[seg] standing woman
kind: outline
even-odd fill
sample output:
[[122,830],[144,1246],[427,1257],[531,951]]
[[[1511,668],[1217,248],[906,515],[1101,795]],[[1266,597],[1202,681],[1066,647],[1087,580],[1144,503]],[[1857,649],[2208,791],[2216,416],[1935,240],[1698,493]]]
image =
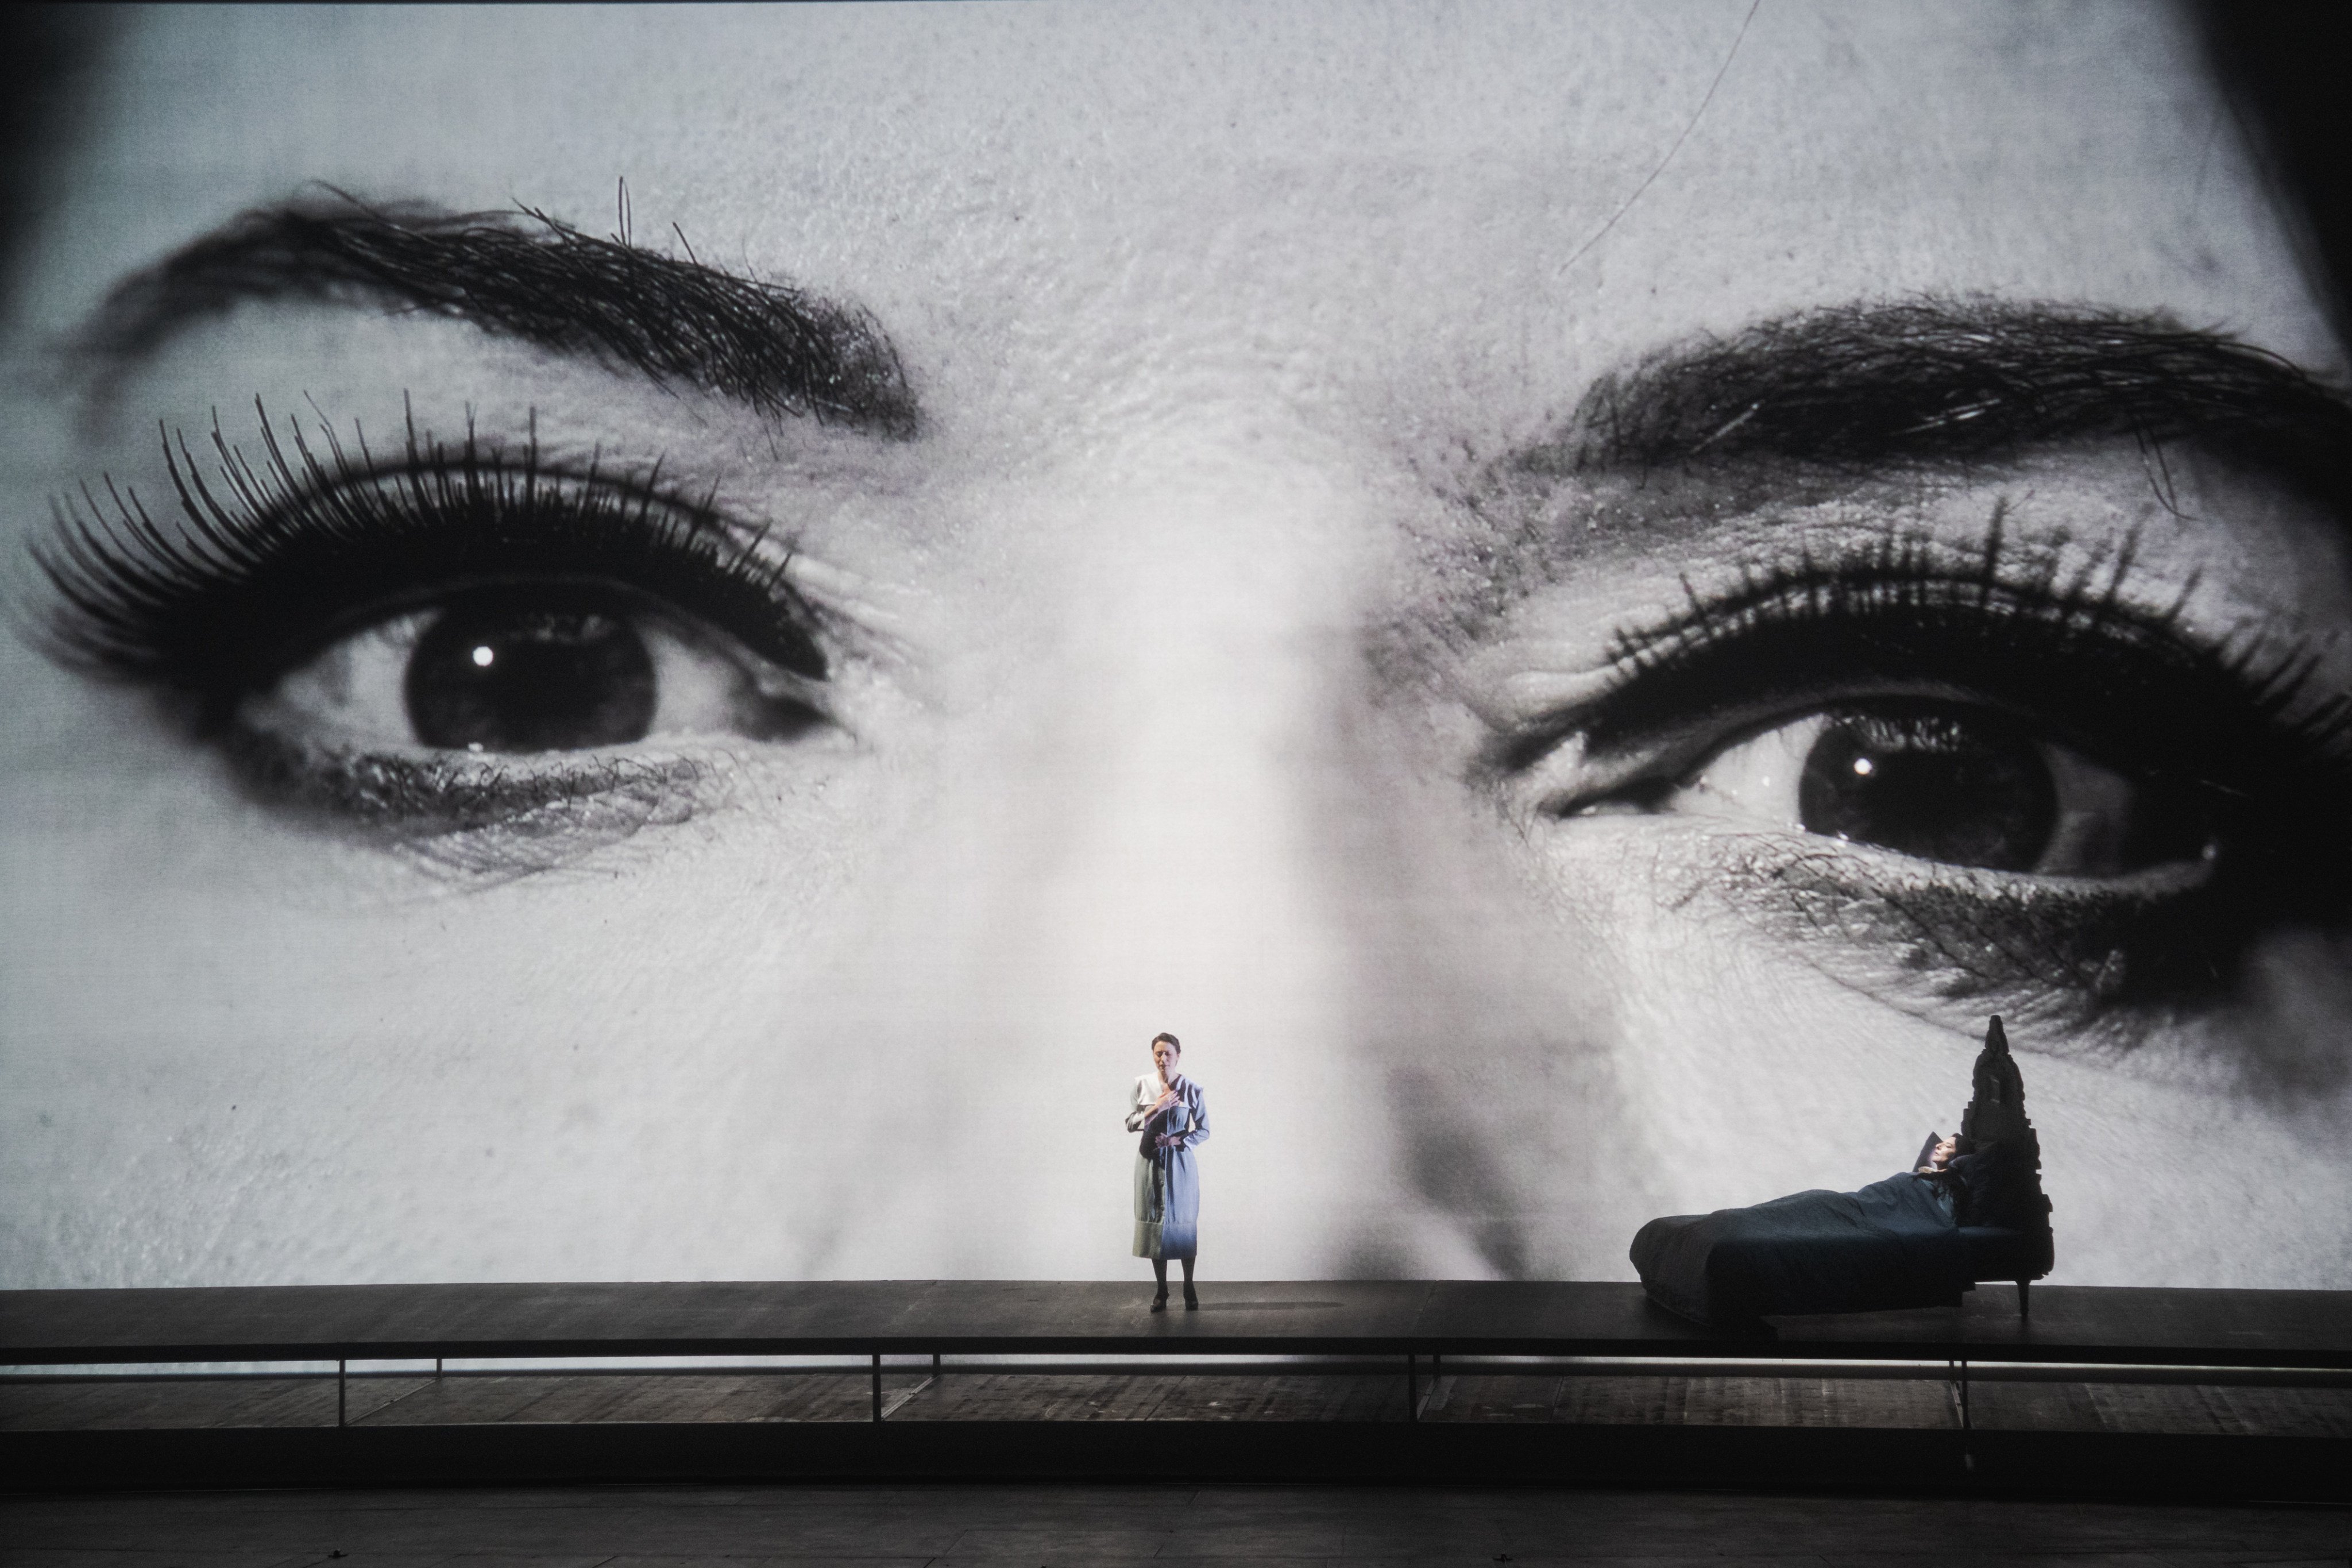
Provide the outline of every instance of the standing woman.
[[1168,1301],[1167,1261],[1175,1258],[1183,1263],[1183,1300],[1188,1311],[1199,1306],[1192,1281],[1196,1253],[1199,1189],[1192,1147],[1209,1137],[1209,1127],[1201,1087],[1177,1071],[1181,1045],[1173,1034],[1160,1033],[1150,1045],[1155,1069],[1135,1080],[1126,1127],[1141,1134],[1134,1183],[1136,1218],[1134,1254],[1151,1259],[1158,1286],[1150,1310],[1164,1311]]

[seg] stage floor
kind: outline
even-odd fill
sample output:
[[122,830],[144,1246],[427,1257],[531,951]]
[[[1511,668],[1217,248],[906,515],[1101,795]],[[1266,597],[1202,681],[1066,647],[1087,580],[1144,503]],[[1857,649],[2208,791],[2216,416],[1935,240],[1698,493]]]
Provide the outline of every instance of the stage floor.
[[289,1490],[166,1495],[0,1499],[0,1533],[12,1568],[298,1568],[341,1555],[331,1568],[1034,1568],[1042,1563],[1162,1568],[1875,1568],[1915,1561],[1972,1568],[2341,1568],[2352,1545],[2352,1513],[2335,1510],[1963,1499],[1775,1497],[1708,1491],[1402,1487],[1192,1486],[1129,1482],[1115,1486],[661,1487],[325,1492]]
[[[2158,1434],[2352,1439],[2352,1385],[2088,1381],[1974,1375],[1966,1413],[1950,1376],[1763,1372],[1737,1363],[1732,1375],[1653,1369],[1425,1374],[1411,1389],[1400,1373],[1268,1372],[1239,1374],[886,1366],[881,1410],[887,1422],[1399,1422],[1412,1418],[1429,1423]],[[871,1423],[867,1373],[747,1369],[635,1373],[380,1372],[348,1380],[341,1424],[352,1427],[562,1424]],[[237,1376],[0,1378],[0,1432],[331,1427],[338,1425],[338,1385],[331,1376]]]
[[[820,1282],[783,1284],[493,1285],[7,1293],[1,1301],[0,1467],[31,1487],[834,1478],[1453,1479],[1846,1487],[2348,1500],[2352,1496],[2352,1294],[2064,1289],[2034,1291],[2034,1316],[2020,1321],[2012,1288],[1985,1288],[1958,1309],[1780,1321],[1775,1339],[1716,1334],[1649,1308],[1636,1287],[1587,1284],[1207,1282],[1200,1312],[1147,1313],[1145,1289],[1093,1283]],[[113,1373],[43,1371],[106,1363]]]
[[[1009,1281],[721,1282],[386,1285],[0,1292],[0,1365],[458,1357],[950,1353],[1752,1356],[1760,1341],[1692,1325],[1654,1307],[1635,1284],[1569,1282],[1203,1282],[1201,1311],[1147,1312],[1148,1287],[1122,1283]],[[1773,1354],[1817,1361],[1950,1355],[2000,1361],[2352,1368],[2352,1292],[2036,1287],[2030,1317],[2020,1317],[2013,1286],[1983,1286],[1953,1309],[1774,1320]]]

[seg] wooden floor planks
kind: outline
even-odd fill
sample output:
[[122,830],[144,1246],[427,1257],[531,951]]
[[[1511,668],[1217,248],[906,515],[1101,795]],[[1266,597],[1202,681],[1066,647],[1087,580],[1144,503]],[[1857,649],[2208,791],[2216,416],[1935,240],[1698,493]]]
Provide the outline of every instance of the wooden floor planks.
[[2343,1563],[2352,1546],[2352,1514],[2336,1510],[1949,1499],[1771,1497],[1722,1491],[1125,1484],[1115,1486],[761,1486],[226,1491],[0,1499],[0,1555],[14,1568],[807,1568],[854,1562],[870,1568],[1097,1564],[1254,1568],[1537,1565],[1639,1568],[1864,1568],[1917,1561],[1961,1568],[2210,1568]]
[[[374,1285],[0,1291],[0,1364],[19,1366],[459,1357],[895,1354],[1505,1354],[1748,1357],[1761,1342],[1747,1332],[1693,1325],[1655,1308],[1634,1283],[1602,1281],[1209,1281],[1199,1311],[1150,1313],[1145,1288],[1135,1282],[915,1280]],[[2352,1292],[2048,1286],[2034,1289],[2032,1317],[2021,1316],[2013,1287],[1988,1285],[1952,1308],[1779,1320],[1774,1354],[1824,1362],[1960,1354],[1989,1360],[2352,1369]]]
[[[1559,1423],[1601,1426],[1951,1429],[1962,1422],[1956,1389],[1947,1381],[1818,1376],[1448,1375],[1419,1383],[1423,1421],[1455,1423]],[[866,1373],[696,1372],[360,1376],[349,1381],[344,1418],[353,1426],[647,1423],[866,1422],[872,1418],[872,1382]],[[1404,1378],[1375,1375],[1150,1375],[891,1370],[884,1375],[885,1411],[889,1421],[1024,1421],[1360,1422],[1404,1419]],[[1975,1381],[1970,1384],[1969,1419],[1978,1429],[2352,1438],[2352,1387]],[[336,1385],[332,1377],[118,1377],[0,1379],[0,1431],[47,1431],[324,1426],[336,1422]]]

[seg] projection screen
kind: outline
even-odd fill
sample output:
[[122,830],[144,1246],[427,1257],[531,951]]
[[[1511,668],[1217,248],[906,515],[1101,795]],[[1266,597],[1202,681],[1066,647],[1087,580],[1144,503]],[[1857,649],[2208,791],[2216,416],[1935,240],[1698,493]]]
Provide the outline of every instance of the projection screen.
[[2137,5],[1300,4],[119,10],[83,23],[63,101],[26,150],[10,247],[0,470],[0,1287],[533,1279],[1134,1278],[1129,1093],[1166,1030],[1214,1129],[1197,1154],[1203,1278],[1623,1279],[1643,1221],[1881,1178],[1958,1118],[1987,1018],[2004,1017],[2040,1135],[2061,1282],[2352,1288],[2346,437],[2332,305],[2184,13]]

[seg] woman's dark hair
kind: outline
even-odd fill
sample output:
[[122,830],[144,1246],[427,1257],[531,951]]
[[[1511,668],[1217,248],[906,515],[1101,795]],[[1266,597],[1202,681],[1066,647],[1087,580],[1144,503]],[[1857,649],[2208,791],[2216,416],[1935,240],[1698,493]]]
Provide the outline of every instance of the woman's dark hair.
[[2210,58],[2236,114],[2252,140],[2274,198],[2281,199],[2292,226],[2300,217],[2298,239],[2313,286],[2322,294],[2339,332],[2352,333],[2352,167],[2339,152],[2352,133],[2352,96],[2342,91],[2346,70],[2352,66],[2352,32],[2340,5],[2305,0],[2201,0],[2197,6]]
[[58,193],[43,184],[63,162],[62,144],[79,135],[81,109],[93,98],[87,77],[123,23],[119,13],[73,5],[29,5],[0,7],[0,298],[13,297],[14,275],[36,226],[34,216],[59,204]]
[[1155,1046],[1163,1041],[1170,1045],[1171,1048],[1181,1054],[1181,1041],[1174,1035],[1163,1032],[1155,1036],[1150,1044]]

